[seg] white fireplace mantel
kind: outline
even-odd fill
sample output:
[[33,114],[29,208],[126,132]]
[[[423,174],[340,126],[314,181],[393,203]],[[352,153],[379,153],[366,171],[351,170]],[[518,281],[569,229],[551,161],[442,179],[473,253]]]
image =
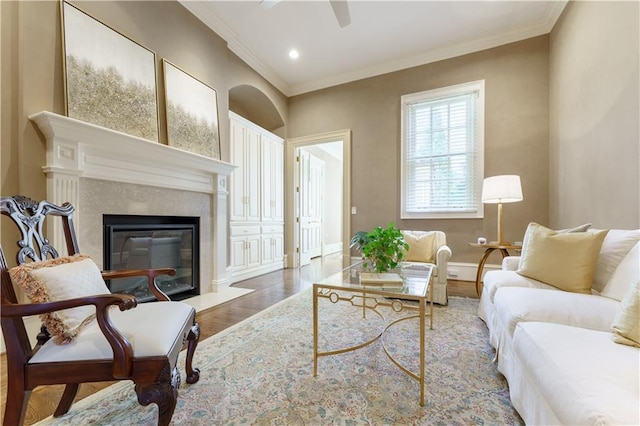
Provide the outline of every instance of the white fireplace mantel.
[[[211,226],[213,246],[213,266],[212,289],[230,284],[226,271],[227,261],[227,220],[228,178],[236,166],[222,161],[195,154],[162,144],[108,129],[47,111],[43,111],[29,116],[46,138],[46,165],[42,168],[47,177],[47,200],[57,204],[70,201],[80,213],[79,198],[80,178],[88,178],[211,194],[213,219]],[[54,245],[65,246],[61,229],[54,229],[52,235]]]
[[[236,166],[228,163],[185,151],[172,147],[49,112],[44,111],[28,117],[37,124],[47,141],[47,155],[45,173],[63,172],[67,174],[76,174],[91,178],[210,193],[214,193],[222,183],[222,189],[226,191],[226,178]],[[223,177],[220,182],[216,182],[216,176]]]

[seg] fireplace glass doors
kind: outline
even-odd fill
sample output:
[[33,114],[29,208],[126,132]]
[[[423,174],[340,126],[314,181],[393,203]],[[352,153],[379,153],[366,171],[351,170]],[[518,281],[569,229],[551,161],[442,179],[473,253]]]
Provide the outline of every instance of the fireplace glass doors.
[[[106,270],[116,270],[162,268],[174,268],[177,273],[173,276],[163,275],[156,278],[156,283],[160,289],[174,300],[179,300],[199,294],[199,217],[142,216],[131,215],[103,215],[104,231],[104,266]],[[132,295],[142,302],[156,300],[148,289],[146,276],[108,280],[107,284],[112,293],[123,293]]]

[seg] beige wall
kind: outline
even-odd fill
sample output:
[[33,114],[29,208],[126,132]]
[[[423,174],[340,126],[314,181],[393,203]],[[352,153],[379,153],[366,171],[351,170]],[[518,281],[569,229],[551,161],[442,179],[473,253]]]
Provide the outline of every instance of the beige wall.
[[14,29],[17,24],[17,9],[6,2],[0,2],[0,49],[0,75],[4,78],[0,80],[0,113],[1,118],[0,135],[0,181],[2,194],[9,193],[17,193],[18,189],[18,164],[18,146],[11,142],[17,139],[17,133],[16,112],[13,107],[17,98],[17,85],[11,84],[18,72],[17,62],[11,60],[15,43]]
[[[19,191],[35,198],[44,198],[44,176],[40,168],[44,165],[44,141],[27,116],[43,110],[64,114],[61,25],[59,3],[55,1],[28,2],[2,1],[2,117],[3,159],[7,150],[11,162],[2,160],[2,194]],[[287,98],[228,50],[225,41],[198,20],[177,2],[120,1],[116,2],[74,1],[73,4],[100,21],[132,39],[156,53],[160,115],[160,143],[166,143],[164,97],[161,73],[161,59],[165,58],[215,89],[217,93],[223,160],[229,159],[228,100],[229,90],[238,85],[247,85],[261,91],[273,104],[285,121],[287,114]]]
[[[45,177],[41,169],[45,162],[45,140],[27,116],[45,110],[64,115],[64,101],[60,4],[56,1],[4,1],[0,2],[1,28],[1,69],[2,107],[1,194],[7,195],[20,193],[38,200],[46,197]],[[73,4],[100,21],[155,52],[159,87],[160,123],[160,143],[166,143],[164,100],[161,72],[161,59],[165,58],[215,89],[217,93],[222,159],[229,160],[229,132],[228,119],[229,91],[235,86],[247,86],[260,93],[285,121],[287,116],[287,98],[229,51],[225,41],[214,33],[177,2],[123,1],[118,2],[72,1]],[[8,232],[2,232],[3,247],[12,247],[17,239],[7,237]]]
[[[45,109],[56,112],[61,112],[63,107],[61,71],[60,44],[58,4],[54,2],[39,3],[23,2],[2,2],[2,83],[2,124],[3,132],[2,150],[3,154],[2,185],[2,194],[23,193],[27,192],[34,197],[45,197],[44,177],[41,168],[44,164],[44,146],[40,141],[37,131],[28,119],[27,115]],[[7,154],[11,157],[7,165],[4,159]],[[61,79],[59,85],[54,84],[57,78]],[[10,69],[9,73],[5,75],[5,69]],[[5,126],[9,129],[6,135]]]
[[570,2],[553,30],[551,37],[550,63],[550,223],[556,227],[563,227],[588,222],[599,228],[640,228],[640,107],[639,30],[640,14],[638,2]]
[[467,243],[482,235],[494,240],[497,235],[497,209],[495,205],[485,205],[485,219],[443,220],[400,220],[400,99],[402,95],[481,79],[485,79],[485,117],[485,177],[500,174],[518,174],[522,178],[524,202],[504,205],[504,236],[513,241],[520,241],[529,221],[548,223],[548,35],[448,60],[396,72],[290,98],[288,137],[298,137],[347,128],[352,129],[352,205],[357,207],[359,214],[352,216],[351,230],[356,231],[369,229],[393,221],[398,227],[408,229],[436,229],[445,231],[456,262],[477,262],[480,254],[476,249],[469,248]]
[[[599,227],[640,227],[639,211],[638,144],[638,2],[570,2],[552,34],[468,55],[294,97],[289,100],[231,52],[225,42],[176,2],[123,1],[119,2],[73,2],[79,7],[157,53],[158,65],[163,56],[216,89],[218,97],[223,160],[229,158],[227,113],[230,92],[239,87],[236,105],[249,115],[256,109],[245,103],[253,98],[268,99],[273,109],[265,116],[247,117],[258,123],[285,123],[283,128],[269,128],[284,137],[298,137],[349,128],[353,131],[352,203],[360,213],[352,217],[351,229],[356,231],[393,221],[402,228],[444,230],[454,251],[453,262],[477,262],[479,253],[466,245],[479,236],[496,237],[496,207],[487,204],[483,220],[399,220],[400,95],[480,79],[486,79],[485,176],[510,173],[522,175],[524,202],[505,205],[505,238],[519,241],[529,220],[557,227],[588,221]],[[41,168],[45,162],[44,140],[26,116],[42,110],[64,113],[64,103],[59,3],[0,1],[0,20],[2,112],[1,194],[22,193],[37,199],[45,197],[45,181]],[[164,111],[161,111],[161,131],[164,127]]]
[[[13,53],[15,43],[15,27],[17,23],[17,9],[6,2],[0,2],[0,77],[0,115],[1,119],[0,126],[0,194],[18,194],[18,146],[11,141],[17,140],[17,133],[16,112],[13,107],[17,96],[17,87],[12,82],[18,72],[17,62],[9,60]],[[0,236],[8,242],[2,245],[6,245],[10,241],[17,241],[19,233],[17,229],[6,230],[0,228]]]

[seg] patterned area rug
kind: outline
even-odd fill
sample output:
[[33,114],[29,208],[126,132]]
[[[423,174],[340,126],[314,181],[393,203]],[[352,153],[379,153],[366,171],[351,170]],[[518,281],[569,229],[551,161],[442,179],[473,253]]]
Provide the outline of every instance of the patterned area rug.
[[[353,352],[320,358],[317,377],[313,377],[312,290],[306,290],[200,343],[193,363],[201,369],[201,380],[194,385],[182,384],[173,420],[175,425],[246,424],[296,425],[422,424],[435,425],[457,425],[524,424],[510,403],[506,380],[497,372],[485,325],[476,315],[478,300],[452,297],[448,307],[434,307],[434,330],[427,330],[426,378],[426,406],[419,406],[419,384],[398,369],[385,355],[382,344],[410,371],[418,371],[418,320],[412,319],[398,323],[373,344]],[[154,425],[157,418],[157,406],[139,407],[131,382],[122,382],[101,391],[73,405],[69,414],[57,419],[47,418],[38,425],[121,424]],[[365,341],[379,333],[384,322],[377,316],[369,313],[364,320],[361,311],[345,303],[333,304],[327,300],[320,300],[320,350],[338,349]],[[387,317],[398,315],[382,310]]]

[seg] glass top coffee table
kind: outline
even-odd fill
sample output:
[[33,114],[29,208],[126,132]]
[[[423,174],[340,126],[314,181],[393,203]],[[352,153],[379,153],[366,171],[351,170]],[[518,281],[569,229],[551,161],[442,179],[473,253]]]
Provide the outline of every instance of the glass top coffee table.
[[[389,359],[402,371],[419,382],[420,389],[419,404],[424,407],[425,383],[425,344],[426,320],[429,316],[429,328],[433,329],[433,302],[431,281],[432,265],[407,264],[395,271],[396,277],[384,276],[366,283],[361,282],[362,264],[358,263],[313,284],[313,325],[314,347],[314,378],[318,372],[318,358],[357,350],[375,342],[397,322],[419,318],[419,345],[420,359],[418,372],[413,372],[401,365],[391,354],[384,345],[384,339],[381,344]],[[364,319],[369,311],[384,319],[382,309],[389,309],[394,312],[411,311],[416,312],[386,323],[378,335],[367,341],[353,346],[331,351],[321,351],[318,347],[319,317],[320,299],[327,299],[332,303],[346,302],[361,310]]]

